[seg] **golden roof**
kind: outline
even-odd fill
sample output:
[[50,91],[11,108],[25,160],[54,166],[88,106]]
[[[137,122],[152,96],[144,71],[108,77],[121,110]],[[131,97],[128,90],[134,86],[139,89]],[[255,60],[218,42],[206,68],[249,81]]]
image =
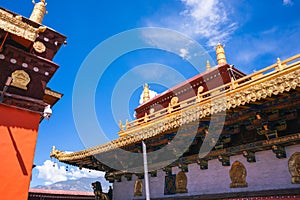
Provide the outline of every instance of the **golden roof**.
[[300,54],[298,54],[281,62],[279,59],[277,63],[237,80],[233,80],[229,83],[200,94],[202,98],[196,96],[181,102],[179,108],[174,109],[172,113],[168,113],[166,107],[165,112],[167,114],[161,114],[164,110],[159,110],[159,113],[154,112],[153,114],[148,115],[146,121],[142,118],[128,123],[125,129],[120,131],[123,136],[105,144],[97,146],[77,152],[71,153],[65,153],[54,148],[53,149],[50,156],[55,158],[63,162],[68,162],[74,160],[79,160],[91,156],[111,151],[117,148],[125,147],[131,144],[137,143],[143,140],[159,136],[170,130],[177,128],[182,125],[191,123],[200,119],[204,119],[212,114],[238,107],[261,100],[266,99],[271,96],[280,94],[284,92],[288,92],[293,89],[300,87],[300,61],[296,60],[300,58]]

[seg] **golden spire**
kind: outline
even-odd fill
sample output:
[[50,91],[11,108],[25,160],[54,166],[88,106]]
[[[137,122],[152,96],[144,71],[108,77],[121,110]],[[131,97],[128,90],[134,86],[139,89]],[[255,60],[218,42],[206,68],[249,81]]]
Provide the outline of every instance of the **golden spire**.
[[33,1],[33,2],[35,5],[30,17],[30,20],[40,24],[42,24],[43,19],[45,14],[46,14],[46,5],[45,0],[41,0],[41,1],[37,3],[36,4],[34,0]]
[[209,60],[207,60],[206,63],[206,70],[209,70],[211,67]]
[[277,58],[277,70],[282,70],[283,66],[282,68],[282,64],[280,58]]
[[216,47],[216,52],[218,65],[225,64],[227,63],[224,49],[224,46],[219,43],[218,43]]
[[149,100],[150,98],[150,96],[149,87],[147,83],[145,83],[143,93],[143,103]]

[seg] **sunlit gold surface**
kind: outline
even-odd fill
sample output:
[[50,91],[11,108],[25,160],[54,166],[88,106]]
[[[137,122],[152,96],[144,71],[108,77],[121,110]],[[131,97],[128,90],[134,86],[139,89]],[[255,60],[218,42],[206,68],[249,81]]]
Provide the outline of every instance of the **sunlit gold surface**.
[[85,158],[86,157],[105,152],[139,142],[143,139],[145,139],[157,136],[167,131],[177,128],[182,125],[191,123],[216,113],[238,107],[250,103],[265,99],[273,95],[277,95],[284,92],[288,92],[293,89],[300,87],[300,61],[296,60],[300,58],[300,54],[281,62],[283,67],[283,70],[277,70],[277,63],[272,65],[252,74],[237,80],[233,83],[237,86],[235,88],[230,87],[232,83],[229,83],[214,89],[203,93],[202,95],[211,94],[216,94],[202,98],[201,102],[197,101],[197,96],[178,103],[181,105],[178,110],[174,109],[172,113],[168,113],[167,108],[163,110],[159,110],[159,113],[154,112],[153,114],[147,116],[148,120],[146,122],[142,122],[143,118],[130,122],[127,129],[122,130],[120,134],[124,135],[124,136],[107,143],[81,151],[68,154],[62,153],[58,155],[52,155],[60,161],[68,161]]

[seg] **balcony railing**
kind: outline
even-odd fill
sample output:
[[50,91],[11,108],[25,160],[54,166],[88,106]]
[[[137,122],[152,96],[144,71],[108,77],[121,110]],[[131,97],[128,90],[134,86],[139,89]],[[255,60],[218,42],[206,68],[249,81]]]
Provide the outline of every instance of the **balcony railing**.
[[[251,74],[236,80],[232,79],[231,82],[205,92],[198,94],[198,95],[180,102],[174,105],[169,105],[169,107],[161,109],[150,114],[146,113],[144,117],[139,118],[130,122],[126,121],[125,126],[120,122],[120,130],[119,135],[122,136],[128,135],[128,133],[132,134],[132,130],[133,131],[140,128],[144,125],[146,125],[150,123],[153,124],[159,121],[159,119],[170,116],[173,116],[193,107],[199,107],[215,101],[220,98],[225,98],[229,96],[233,93],[244,89],[250,86],[257,85],[268,80],[282,76],[294,70],[299,69],[300,65],[300,54],[299,54],[282,61],[278,58],[276,63],[272,65]],[[266,91],[267,96],[269,91]],[[278,93],[280,92],[278,89]]]

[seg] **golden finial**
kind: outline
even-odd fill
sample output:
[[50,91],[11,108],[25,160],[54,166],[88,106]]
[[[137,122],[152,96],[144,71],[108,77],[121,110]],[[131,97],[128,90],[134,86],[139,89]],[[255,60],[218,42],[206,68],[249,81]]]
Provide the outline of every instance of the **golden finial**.
[[120,131],[124,131],[124,127],[121,120],[119,120],[119,125]]
[[225,53],[224,46],[219,43],[218,43],[216,47],[216,53],[218,65],[225,64],[227,63]]
[[282,64],[280,58],[277,58],[277,70],[282,70],[283,66],[282,68]]
[[145,123],[149,121],[149,117],[147,113],[145,113],[144,120]]
[[53,158],[58,158],[59,156],[62,152],[56,149],[55,146],[52,146],[52,148],[50,156],[51,158],[55,157]]
[[150,96],[149,87],[147,83],[144,84],[143,97],[143,103],[149,100],[150,98]]
[[125,125],[126,131],[128,129],[130,124],[129,123],[128,119],[126,119]]
[[55,146],[52,146],[51,156],[52,155],[54,155],[56,150]]
[[206,70],[209,70],[211,67],[209,60],[207,60],[206,65]]
[[30,20],[40,24],[42,24],[42,19],[43,21],[44,16],[46,13],[46,8],[47,2],[46,4],[45,0],[40,0],[40,2],[36,3],[35,2],[35,0],[32,1],[35,5],[34,4],[34,8],[31,14],[30,19]]
[[201,102],[203,98],[202,92],[204,91],[204,87],[203,86],[199,86],[197,92],[197,98],[198,102]]

